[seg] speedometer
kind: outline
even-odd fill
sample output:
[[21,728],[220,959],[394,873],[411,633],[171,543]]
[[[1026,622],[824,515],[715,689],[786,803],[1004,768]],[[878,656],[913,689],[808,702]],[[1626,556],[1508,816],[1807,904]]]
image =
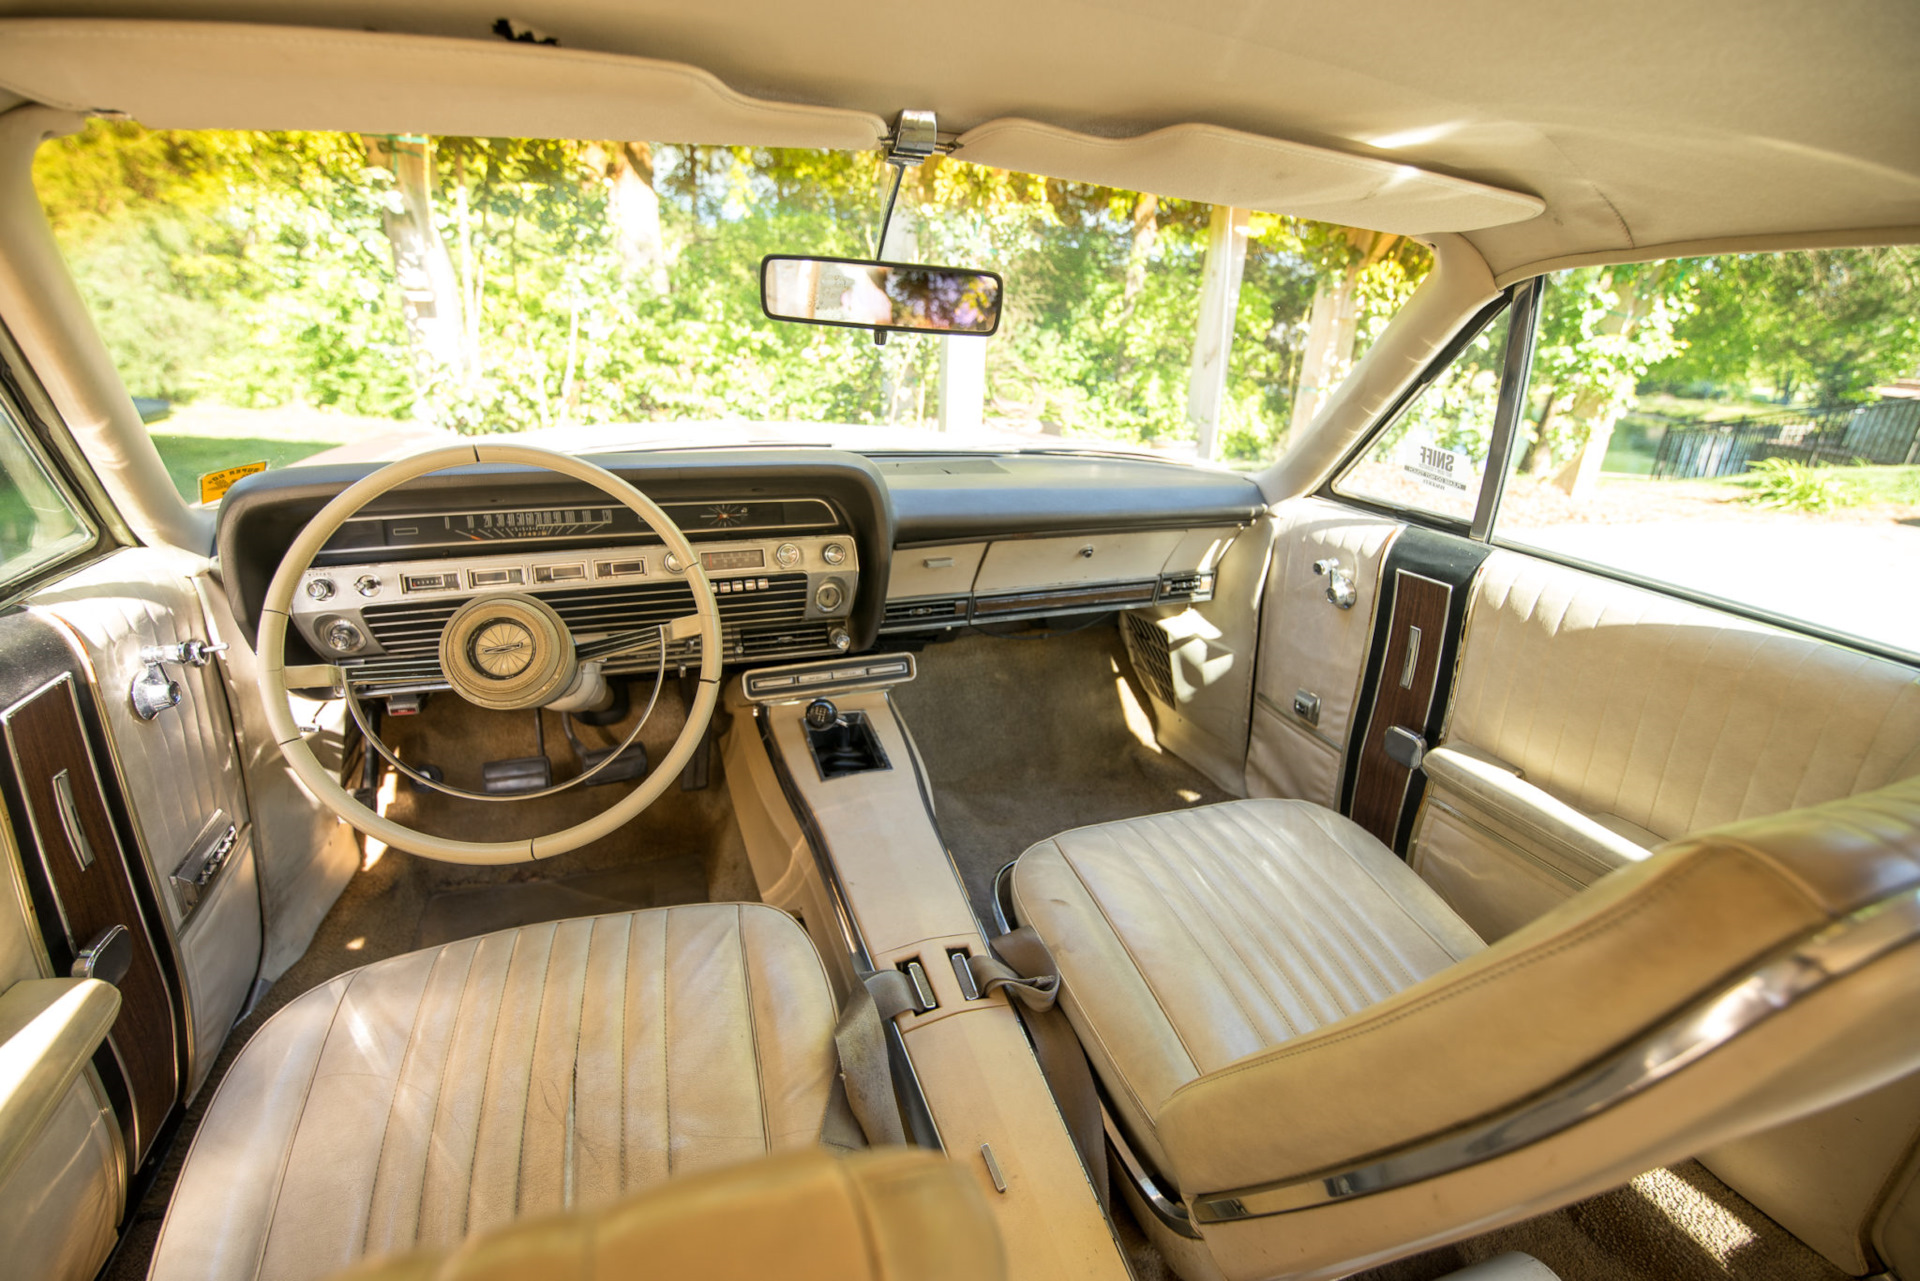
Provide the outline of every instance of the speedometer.
[[443,518],[447,532],[458,538],[475,541],[492,541],[543,538],[575,537],[597,533],[614,525],[615,514],[612,508],[557,508],[510,511],[470,513]]

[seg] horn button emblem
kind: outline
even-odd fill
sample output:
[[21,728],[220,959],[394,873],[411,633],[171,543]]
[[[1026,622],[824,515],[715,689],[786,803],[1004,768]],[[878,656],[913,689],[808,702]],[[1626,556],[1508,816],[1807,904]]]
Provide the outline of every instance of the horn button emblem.
[[523,625],[508,619],[495,619],[475,630],[469,646],[469,656],[476,671],[494,680],[507,680],[519,675],[529,667],[535,658],[534,638]]

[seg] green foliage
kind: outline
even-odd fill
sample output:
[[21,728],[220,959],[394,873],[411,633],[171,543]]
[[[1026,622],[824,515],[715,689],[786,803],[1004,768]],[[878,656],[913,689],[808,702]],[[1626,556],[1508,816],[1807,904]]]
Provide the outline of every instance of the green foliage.
[[1803,253],[1736,255],[1694,261],[1695,307],[1675,329],[1680,349],[1648,373],[1649,383],[1671,389],[1706,383],[1740,396],[1755,385],[1768,387],[1779,400],[1834,403],[1868,398],[1871,388],[1920,369],[1920,246],[1824,250]]
[[[758,262],[771,251],[871,256],[889,175],[876,155],[694,146],[640,147],[664,258],[659,279],[636,274],[618,203],[621,144],[462,138],[432,139],[430,207],[459,296],[433,305],[459,312],[456,360],[428,347],[394,261],[407,206],[388,141],[319,134],[164,133],[100,121],[41,150],[35,178],[54,230],[132,392],[240,406],[307,404],[390,418],[418,412],[464,433],[513,431],[565,424],[701,419],[859,423],[920,422],[934,417],[941,340],[898,334],[879,347],[863,332],[768,323],[758,307]],[[998,171],[941,157],[907,175],[890,255],[994,268],[1010,282],[1002,328],[987,350],[988,415],[1034,421],[1063,436],[1154,443],[1190,439],[1185,406],[1210,212],[1206,205]],[[1286,432],[1315,296],[1349,278],[1354,319],[1345,360],[1364,351],[1430,266],[1421,245],[1292,219],[1255,214],[1237,306],[1222,450],[1242,462],[1269,457]]]
[[1804,513],[1824,513],[1848,499],[1845,488],[1830,469],[1773,457],[1751,464],[1748,471],[1749,503]]
[[392,269],[377,215],[379,193],[351,139],[325,134],[158,133],[96,120],[78,135],[48,143],[36,156],[35,181],[50,222],[131,393],[184,401],[205,397],[240,406],[267,406],[301,400],[371,414],[401,413],[410,397],[404,363],[405,333],[390,299]]

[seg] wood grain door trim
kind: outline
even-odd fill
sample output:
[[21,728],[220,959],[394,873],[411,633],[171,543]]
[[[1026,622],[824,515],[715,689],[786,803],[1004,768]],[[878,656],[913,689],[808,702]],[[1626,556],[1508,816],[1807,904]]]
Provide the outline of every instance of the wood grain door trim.
[[61,943],[70,957],[107,927],[122,924],[134,938],[134,960],[119,986],[123,1005],[106,1041],[131,1093],[130,1116],[123,1118],[132,1165],[139,1165],[177,1098],[181,1054],[172,996],[132,879],[132,869],[110,813],[104,781],[86,733],[73,676],[65,672],[0,713],[0,721],[39,863],[56,906]]
[[1454,587],[1450,584],[1404,568],[1396,570],[1392,581],[1386,648],[1359,755],[1350,817],[1391,848],[1395,846],[1413,772],[1387,756],[1385,741],[1388,728],[1399,726],[1423,736],[1432,712]]

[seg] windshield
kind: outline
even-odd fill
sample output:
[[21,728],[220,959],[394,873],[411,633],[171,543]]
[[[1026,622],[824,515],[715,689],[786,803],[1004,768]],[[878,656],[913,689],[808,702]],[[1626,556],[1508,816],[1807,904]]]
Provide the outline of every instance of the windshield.
[[201,476],[257,464],[386,459],[466,434],[516,432],[572,450],[784,441],[869,449],[1116,448],[1246,468],[1270,461],[1335,388],[1429,269],[1426,248],[1406,238],[1002,171],[939,157],[906,174],[884,258],[992,270],[1006,280],[1004,316],[994,337],[893,334],[883,346],[865,332],[775,322],[760,310],[760,260],[778,252],[873,258],[889,171],[877,155],[654,144],[293,133],[164,133],[95,119],[80,134],[43,145],[34,166],[39,195],[81,290],[183,496],[202,499]]

